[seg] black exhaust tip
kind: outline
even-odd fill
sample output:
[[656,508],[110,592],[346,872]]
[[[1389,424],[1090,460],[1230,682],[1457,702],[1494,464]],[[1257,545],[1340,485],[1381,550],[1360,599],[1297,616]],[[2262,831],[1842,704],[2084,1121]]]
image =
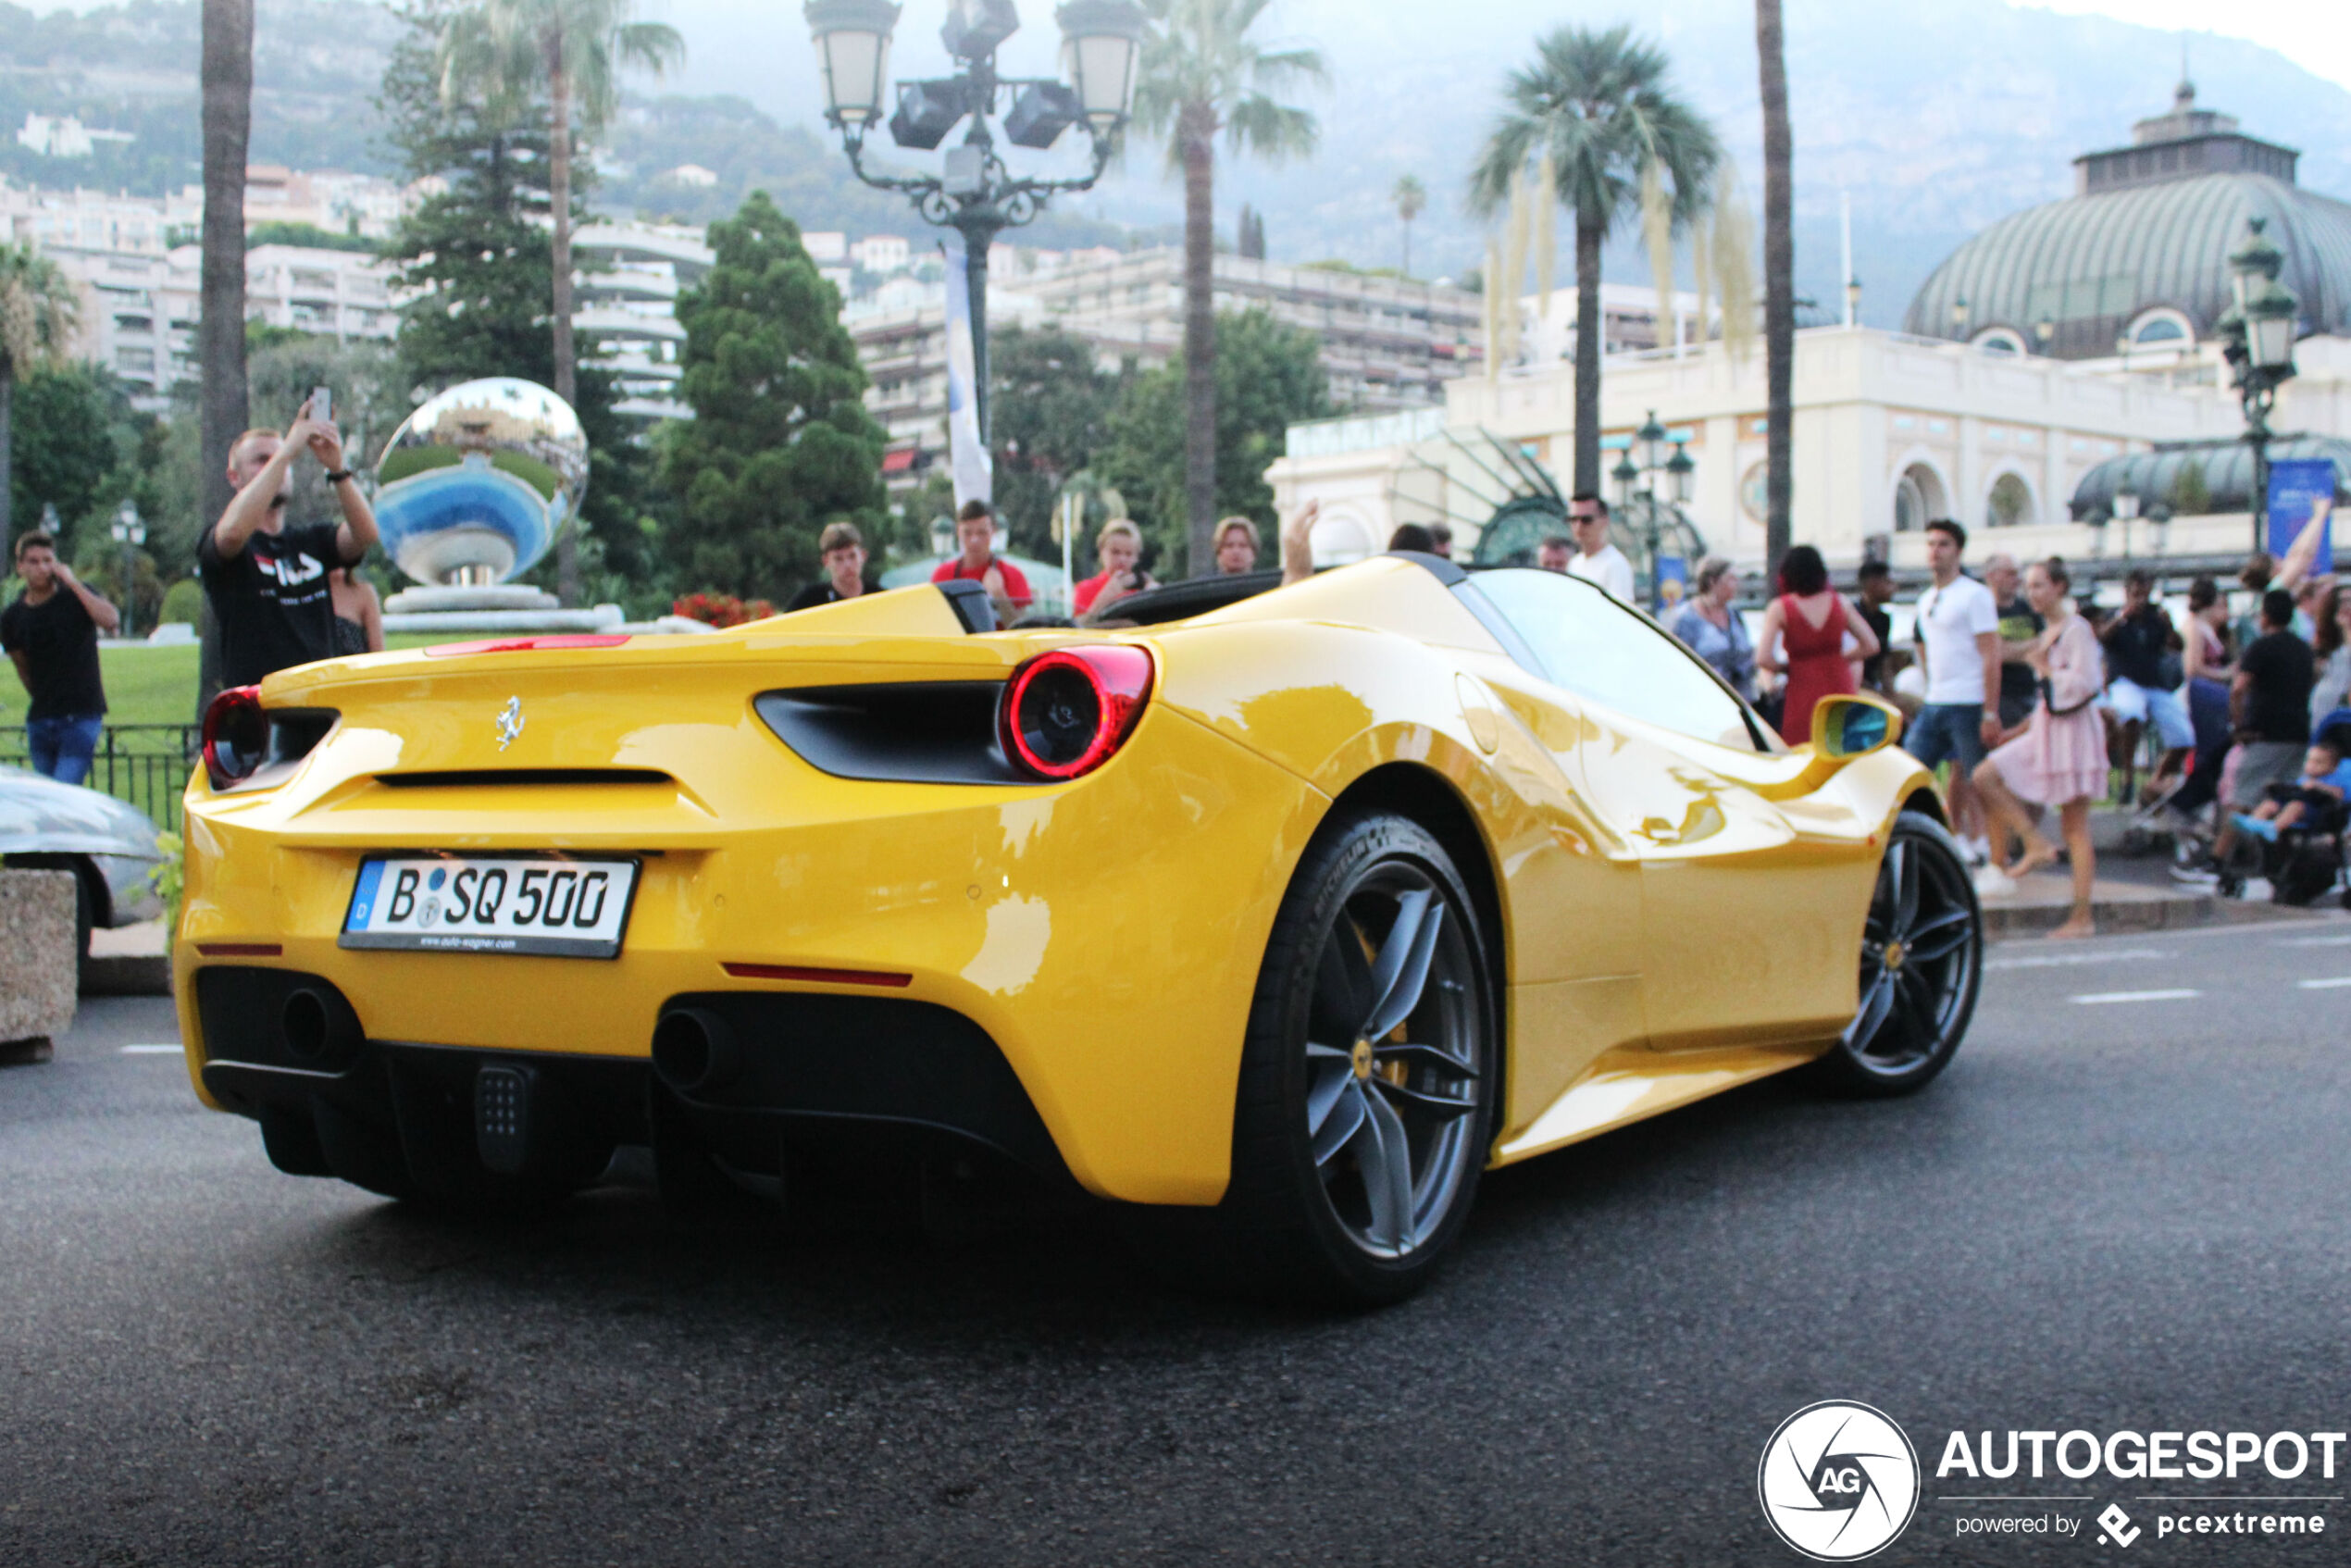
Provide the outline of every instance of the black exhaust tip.
[[673,1089],[690,1097],[721,1088],[735,1076],[740,1065],[740,1050],[732,1027],[713,1012],[697,1008],[678,1008],[661,1014],[653,1033],[651,1054],[655,1070]]
[[323,1064],[346,1052],[358,1038],[357,1022],[348,1004],[337,992],[304,986],[289,992],[280,1005],[279,1024],[283,1043],[291,1056],[304,1064]]

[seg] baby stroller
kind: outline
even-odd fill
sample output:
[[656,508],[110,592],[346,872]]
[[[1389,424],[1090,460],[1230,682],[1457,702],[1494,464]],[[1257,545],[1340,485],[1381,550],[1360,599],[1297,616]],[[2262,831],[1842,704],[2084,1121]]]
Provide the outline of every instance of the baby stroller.
[[[2261,844],[2262,874],[2270,881],[2273,902],[2293,906],[2308,906],[2341,888],[2344,906],[2351,910],[2351,887],[2345,887],[2345,834],[2351,828],[2351,802],[2338,800],[2307,812],[2300,823],[2280,831],[2273,841]],[[2322,721],[2314,732],[2313,740],[2332,740],[2340,753],[2351,749],[2351,709],[2340,709]],[[2273,787],[2273,795],[2287,787]]]

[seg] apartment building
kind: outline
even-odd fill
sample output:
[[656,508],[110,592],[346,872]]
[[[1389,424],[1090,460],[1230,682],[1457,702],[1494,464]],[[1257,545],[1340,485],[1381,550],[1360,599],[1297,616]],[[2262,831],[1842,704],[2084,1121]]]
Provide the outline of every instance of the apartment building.
[[583,227],[572,240],[578,268],[574,322],[585,356],[617,373],[620,384],[619,412],[643,419],[692,417],[677,396],[685,330],[675,317],[679,292],[701,281],[715,263],[715,255],[699,228],[671,225],[602,222]]
[[[1219,255],[1215,259],[1215,300],[1219,310],[1259,308],[1318,336],[1334,404],[1368,414],[1429,406],[1441,402],[1445,384],[1483,365],[1482,299],[1452,287]],[[990,250],[989,329],[1051,325],[1086,341],[1106,369],[1130,360],[1146,368],[1164,365],[1181,352],[1183,299],[1181,252],[1171,247],[1142,252],[1038,252],[1000,244]],[[902,278],[849,305],[843,314],[871,380],[866,404],[891,435],[885,473],[893,487],[908,486],[947,450],[944,288]]]

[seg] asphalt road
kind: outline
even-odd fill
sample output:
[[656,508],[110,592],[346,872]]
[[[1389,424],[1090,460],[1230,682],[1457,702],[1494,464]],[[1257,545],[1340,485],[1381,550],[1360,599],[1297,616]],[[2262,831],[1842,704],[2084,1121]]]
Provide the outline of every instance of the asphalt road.
[[[1828,1103],[1770,1082],[1491,1177],[1454,1264],[1423,1298],[1376,1315],[1317,1319],[1174,1293],[1083,1226],[951,1249],[884,1233],[795,1241],[755,1224],[674,1224],[641,1188],[600,1190],[538,1227],[457,1225],[268,1168],[251,1124],[197,1109],[178,1055],[130,1051],[176,1038],[163,1002],[92,1002],[51,1065],[0,1070],[0,1561],[12,1564],[267,1563],[1793,1563],[1756,1503],[1757,1458],[1783,1417],[1823,1398],[1867,1400],[1903,1425],[1929,1469],[1916,1520],[1878,1562],[2351,1562],[2351,1506],[2313,1502],[2336,1532],[2316,1538],[2096,1540],[1959,1536],[1959,1494],[2007,1489],[2088,1499],[2046,1509],[2080,1522],[2154,1484],[1937,1480],[1932,1471],[1951,1429],[2340,1431],[2351,1425],[2345,1213],[2351,1188],[2351,920],[1997,948],[1974,1036],[1937,1086],[1896,1104]],[[2222,1492],[2340,1496],[2351,1482],[2255,1476]]]

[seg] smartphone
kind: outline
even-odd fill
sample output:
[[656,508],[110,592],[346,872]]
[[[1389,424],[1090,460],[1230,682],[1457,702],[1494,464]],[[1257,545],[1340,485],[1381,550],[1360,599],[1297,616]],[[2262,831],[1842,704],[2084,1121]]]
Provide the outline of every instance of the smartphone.
[[309,410],[310,417],[320,422],[330,423],[332,419],[332,392],[330,388],[326,386],[317,386],[311,394]]

